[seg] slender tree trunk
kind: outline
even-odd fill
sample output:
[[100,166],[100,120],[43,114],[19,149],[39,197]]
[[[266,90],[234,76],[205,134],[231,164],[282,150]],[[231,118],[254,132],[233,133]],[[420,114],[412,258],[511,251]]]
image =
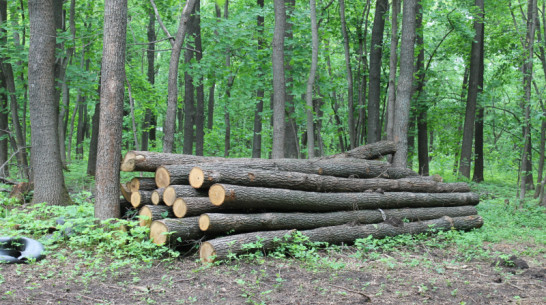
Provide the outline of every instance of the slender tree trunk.
[[[149,19],[147,31],[148,44],[147,47],[147,79],[153,89],[155,82],[155,71],[154,67],[155,63],[155,42],[156,38],[155,31],[155,17],[154,12],[150,9],[149,15]],[[146,109],[144,121],[142,125],[141,144],[141,148],[145,151],[149,149],[150,131],[151,128],[155,128],[155,126],[152,127],[151,123],[153,114],[152,112],[151,105]],[[154,104],[150,100],[150,105]]]
[[168,89],[167,112],[165,118],[163,152],[169,153],[173,151],[175,124],[175,115],[177,106],[178,92],[178,87],[177,83],[178,79],[178,68],[180,55],[186,32],[188,27],[187,24],[196,1],[197,0],[188,0],[186,3],[182,13],[178,30],[172,50],[169,66]]
[[[97,151],[99,130],[100,120],[100,99],[99,102],[95,104],[95,108],[94,113],[92,119],[92,131],[89,149],[88,160],[87,174],[91,176],[95,176],[96,172]],[[100,97],[102,77],[99,77],[98,86],[98,94]]]
[[[195,115],[195,89],[192,76],[187,69],[184,74],[184,119],[184,128],[183,151],[184,154],[193,154]],[[186,44],[191,48],[185,49],[184,60],[185,64],[189,67],[194,56],[194,52],[192,49],[196,46],[189,44],[196,40],[191,38],[195,38],[196,10],[197,5],[195,5],[190,16],[187,27],[188,40]]]
[[[367,57],[368,52],[367,47],[367,40],[370,6],[371,0],[367,0],[363,12],[363,16],[361,21],[357,22],[357,29],[356,29],[359,47],[358,50],[358,66],[357,75],[361,77],[357,77],[358,89],[358,117],[355,128],[356,128],[356,140],[359,145],[365,141],[366,133],[366,115],[365,102],[367,91],[369,68]],[[364,28],[362,31],[362,25],[364,22]]]
[[[473,177],[473,181],[478,182],[484,182],[484,151],[483,147],[484,141],[484,106],[478,99],[477,108],[477,115],[475,125],[475,142],[474,140],[475,157]],[[482,26],[482,33],[480,45],[480,58],[479,69],[478,92],[479,97],[483,91],[484,81],[484,26]]]
[[32,145],[31,152],[34,177],[34,192],[33,203],[46,202],[52,205],[67,205],[72,203],[65,186],[58,142],[58,133],[57,126],[59,111],[58,100],[55,99],[55,44],[56,38],[54,0],[44,1],[31,0],[28,4],[29,8],[30,28],[30,40],[28,69],[29,91],[29,101],[31,118],[32,138]]
[[[78,108],[79,112],[78,115],[78,119],[76,141],[76,153],[77,159],[82,159],[84,152],[84,143],[85,135],[87,130],[88,122],[87,111],[88,113],[87,101],[86,97],[80,89],[77,100],[78,105],[80,105]],[[89,72],[90,61],[88,58],[85,62],[85,70]],[[82,61],[84,61],[84,50],[82,50]]]
[[[213,71],[213,81],[210,88],[209,87],[209,92],[207,110],[207,129],[212,130],[214,121],[214,116],[215,96],[215,92],[216,82],[215,77]],[[215,5],[215,13],[216,21],[220,23],[221,15],[221,11],[219,6],[217,2]],[[215,28],[214,33],[217,38],[219,37],[219,33]]]
[[414,45],[416,37],[415,27],[416,7],[417,5],[416,0],[405,0],[403,6],[403,18],[401,44],[400,65],[400,72],[399,83],[397,88],[393,135],[393,139],[397,145],[397,151],[393,158],[393,165],[399,167],[406,167],[408,154],[408,133],[410,110],[410,103],[413,83],[414,61]]
[[[261,134],[262,130],[262,121],[263,101],[265,94],[264,89],[261,85],[256,92],[256,97],[257,101],[255,113],[254,118],[254,124],[252,158],[261,158],[261,146],[262,138]],[[261,54],[261,53],[265,47],[264,32],[264,15],[260,13],[257,16],[258,38],[258,53]],[[264,0],[257,0],[257,4],[259,8],[263,10],[264,6]],[[260,69],[258,72],[258,77],[263,80],[264,74]],[[259,61],[260,67],[263,63],[263,59],[259,54]]]
[[[0,178],[7,177],[9,176],[8,155],[8,143],[10,135],[8,128],[8,98],[6,93],[3,90],[0,94]],[[1,88],[5,88],[5,78],[3,74],[4,73],[0,73],[0,84]],[[3,4],[0,1],[0,5],[5,5],[5,0]]]
[[[204,154],[204,79],[201,75],[198,80],[198,84],[196,90],[196,109],[195,120],[196,132],[195,137],[196,151],[196,155],[201,156]],[[200,15],[201,9],[200,0],[197,0],[196,7],[195,36],[196,59],[198,64],[202,61],[202,55],[203,47],[202,49],[201,28],[201,22]]]
[[[231,149],[231,123],[230,118],[229,105],[231,101],[231,88],[234,82],[234,77],[231,71],[231,56],[230,52],[232,52],[228,46],[226,53],[226,62],[225,62],[227,70],[229,71],[229,75],[227,80],[226,89],[226,101],[224,105],[224,117],[225,127],[224,150],[224,157],[228,157]],[[226,0],[224,7],[224,18],[227,20],[229,17],[229,0]]]
[[95,217],[102,220],[120,217],[119,203],[120,191],[120,168],[123,113],[123,105],[125,86],[125,60],[127,17],[127,0],[105,0],[105,10],[103,42],[103,52],[101,74],[101,107],[97,156]]
[[292,91],[294,79],[292,69],[291,58],[293,51],[292,41],[294,41],[293,26],[292,18],[295,7],[295,0],[285,0],[286,15],[285,38],[285,58],[284,65],[286,81],[286,89],[285,104],[286,108],[285,113],[285,143],[284,150],[285,148],[284,158],[299,158],[299,146],[298,133],[295,115],[295,106],[294,102],[295,96],[291,93]]
[[339,0],[340,9],[341,27],[342,34],[343,38],[343,43],[345,52],[346,74],[348,90],[347,96],[348,110],[348,118],[349,140],[349,145],[350,149],[354,149],[356,144],[355,126],[354,119],[354,113],[353,90],[353,81],[351,65],[350,60],[349,38],[348,37],[347,28],[345,18],[345,4],[344,0]]
[[418,54],[415,68],[416,70],[416,80],[415,91],[413,95],[416,108],[417,138],[418,150],[419,174],[425,176],[429,175],[428,139],[428,133],[427,114],[428,106],[424,97],[425,74],[424,57],[425,50],[424,41],[423,18],[422,5],[418,1],[416,11],[416,45],[418,49]]
[[475,36],[472,43],[470,66],[469,81],[467,101],[463,133],[463,137],[460,160],[459,163],[459,173],[465,177],[470,178],[471,159],[472,151],[472,146],[474,131],[476,108],[478,93],[479,72],[481,47],[481,37],[483,34],[483,16],[484,0],[475,0],[475,6],[478,6],[479,12],[476,20],[474,23]]
[[381,139],[380,110],[380,93],[381,89],[380,84],[381,79],[382,53],[383,36],[385,21],[384,17],[388,11],[388,0],[377,0],[376,5],[374,20],[372,31],[370,58],[368,101],[368,108],[367,135],[368,143],[375,143]]
[[[462,124],[459,124],[456,135],[457,139],[457,143],[454,157],[453,170],[452,169],[453,174],[456,174],[458,170],[460,154],[460,150],[458,149],[461,143],[462,134]],[[465,99],[465,94],[468,90],[469,72],[469,67],[470,66],[466,65],[465,70],[463,76],[462,88],[460,96],[460,98],[461,104]]]
[[311,29],[312,37],[312,54],[310,71],[307,83],[306,93],[307,131],[307,146],[308,158],[315,158],[315,133],[313,113],[314,108],[313,105],[313,86],[315,79],[318,61],[318,30],[316,12],[316,4],[315,0],[310,0]]
[[395,104],[396,98],[396,77],[397,65],[398,57],[397,59],[398,36],[398,14],[400,13],[401,5],[401,0],[393,0],[392,8],[391,27],[391,46],[390,50],[389,71],[388,99],[387,114],[387,125],[386,129],[387,135],[387,139],[393,141],[394,137],[393,135],[394,123]]
[[284,65],[284,37],[286,22],[286,13],[284,0],[274,0],[275,18],[275,25],[272,49],[273,83],[274,94],[273,95],[273,134],[272,157],[274,159],[283,158],[285,149],[284,145],[285,139],[285,103],[286,89]]
[[[344,135],[347,134],[343,130],[342,123],[338,113],[339,106],[337,100],[337,94],[335,89],[333,89],[332,96],[332,108],[334,115],[335,123],[337,126],[337,131],[339,143],[339,151],[343,151],[347,150],[346,139]],[[329,77],[333,77],[332,69],[331,64],[329,48],[329,40],[326,41],[325,49],[328,72]]]

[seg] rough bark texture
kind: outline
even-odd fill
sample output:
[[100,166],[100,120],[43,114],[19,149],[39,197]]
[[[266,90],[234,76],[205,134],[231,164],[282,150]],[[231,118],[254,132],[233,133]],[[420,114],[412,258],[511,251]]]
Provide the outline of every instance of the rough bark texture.
[[187,25],[190,14],[195,4],[196,0],[188,0],[186,3],[181,16],[179,26],[172,50],[169,67],[168,88],[167,110],[165,119],[164,134],[163,152],[170,153],[173,151],[175,124],[175,115],[177,106],[178,92],[178,72],[179,60],[182,47],[187,29]]
[[177,185],[186,185],[189,183],[188,176],[191,170],[196,164],[191,165],[171,165],[161,166],[156,170],[155,181],[157,187],[162,188],[168,187],[170,184]]
[[151,223],[156,220],[163,219],[171,217],[174,217],[174,215],[171,207],[166,206],[146,205],[140,209],[139,214],[139,222],[140,226],[150,227]]
[[470,192],[469,186],[465,183],[443,183],[435,181],[431,179],[423,179],[419,177],[412,178],[392,179],[372,178],[368,179],[348,178],[344,178],[322,175],[267,170],[249,169],[234,167],[202,168],[204,167],[194,167],[189,175],[189,184],[195,188],[207,188],[216,183],[221,183],[260,187],[279,188],[308,191],[329,192],[362,192],[368,190],[375,190],[380,189],[384,191],[427,192],[431,193],[444,192]]
[[375,13],[372,31],[370,56],[368,106],[367,137],[368,143],[375,143],[381,139],[380,108],[380,94],[381,90],[380,85],[381,76],[382,56],[383,35],[385,24],[385,16],[388,11],[388,0],[377,0],[376,3]]
[[[8,139],[9,135],[8,128],[8,105],[7,96],[3,91],[0,94],[0,177],[9,177],[8,154]],[[3,89],[5,86],[5,79],[2,72],[0,74],[0,85]]]
[[172,206],[176,199],[180,197],[207,197],[207,191],[197,190],[188,185],[172,185],[167,187],[163,193],[163,202],[168,206]]
[[345,0],[339,0],[339,8],[341,23],[341,30],[343,38],[343,42],[345,58],[346,68],[347,90],[348,115],[349,143],[350,149],[355,148],[356,144],[355,124],[354,119],[354,113],[353,90],[353,79],[351,66],[350,59],[350,55],[349,40],[345,18]]
[[[248,214],[231,214],[211,213],[201,214],[199,221],[200,229],[203,231],[220,233],[231,232],[239,233],[244,232],[271,230],[281,230],[296,229],[300,230],[347,224],[370,224],[383,222],[382,213],[378,210],[361,210],[357,211],[348,211],[324,213],[270,213]],[[406,219],[410,221],[421,221],[440,218],[444,216],[457,217],[476,215],[478,210],[473,206],[462,206],[460,207],[422,208],[402,209],[386,209],[383,211],[387,217],[394,217],[401,220]]]
[[[183,113],[184,117],[183,128],[184,133],[183,140],[183,154],[193,154],[194,135],[195,115],[195,92],[194,79],[187,69],[184,73],[184,106]],[[196,5],[194,5],[189,19],[187,25],[187,34],[188,38],[186,44],[187,47],[184,52],[184,64],[189,67],[194,56],[194,51],[195,47],[194,43],[196,24]],[[181,125],[178,129],[182,129]]]
[[393,135],[394,142],[397,143],[397,151],[393,158],[393,165],[400,167],[407,167],[408,145],[408,133],[410,109],[410,104],[413,80],[414,64],[414,44],[416,36],[415,32],[416,0],[405,0],[403,3],[403,18],[401,44],[400,65],[400,74],[398,86],[397,88]]
[[122,162],[121,169],[123,171],[138,171],[155,172],[159,166],[163,165],[180,164],[192,164],[223,160],[225,158],[217,157],[208,157],[179,154],[163,153],[143,151],[128,151],[126,154]]
[[204,213],[221,213],[229,211],[221,206],[216,206],[211,203],[208,197],[180,197],[175,200],[173,206],[174,216],[181,218],[184,217],[198,216]]
[[344,158],[371,159],[377,159],[396,152],[396,144],[392,141],[377,141],[373,143],[357,147],[346,152],[329,156],[324,158]]
[[119,217],[119,198],[120,164],[122,136],[123,108],[125,85],[125,58],[127,15],[127,0],[108,0],[105,2],[104,35],[103,52],[101,72],[101,107],[97,153],[95,217],[102,220]]
[[[154,243],[160,245],[169,242],[180,244],[181,243],[189,243],[194,242],[202,238],[204,234],[199,228],[198,221],[199,217],[190,217],[188,218],[166,219],[153,221],[150,227],[150,237]],[[177,238],[182,241],[178,243]]]
[[139,208],[145,205],[151,205],[153,204],[151,200],[152,192],[150,191],[137,191],[135,192],[131,192],[131,201],[130,199],[131,205],[135,208]]
[[[31,151],[34,181],[34,193],[33,202],[37,203],[44,202],[54,205],[67,205],[72,203],[65,186],[58,142],[58,132],[56,123],[58,119],[59,108],[58,102],[55,98],[55,79],[54,74],[56,30],[55,31],[54,0],[42,1],[33,0],[28,2],[30,23],[30,40],[28,70],[29,92],[29,103],[31,119],[32,137],[32,146]],[[119,200],[119,179],[113,186],[116,191],[116,195]],[[115,201],[116,207],[119,217],[119,202]]]
[[133,192],[141,190],[145,190],[148,191],[157,189],[156,183],[155,182],[155,178],[137,177],[134,178],[130,180],[130,191]]
[[[252,155],[253,158],[261,158],[261,148],[262,138],[261,134],[262,130],[262,121],[263,101],[265,94],[263,87],[256,90],[256,97],[257,101],[256,108],[254,116],[254,125]],[[263,14],[258,14],[257,18],[258,34],[257,36],[259,55],[265,47],[264,30],[264,18]],[[257,4],[262,10],[264,7],[264,0],[257,0]],[[261,79],[263,76],[263,71],[257,70],[258,74]],[[262,57],[258,58],[262,61],[264,60]]]
[[385,208],[432,207],[460,206],[465,205],[477,205],[479,201],[478,195],[471,193],[414,193],[404,192],[382,193],[375,192],[351,193],[323,193],[281,189],[275,189],[259,187],[250,187],[222,184],[215,184],[209,190],[209,198],[214,205],[237,209],[255,208],[271,210],[288,211],[321,212],[332,211]]
[[[331,244],[348,243],[352,243],[357,239],[371,236],[378,239],[403,234],[415,234],[453,229],[460,230],[468,230],[481,227],[483,224],[483,219],[479,216],[474,215],[472,216],[458,217],[452,218],[447,216],[437,219],[427,221],[408,223],[401,227],[397,227],[387,224],[358,225],[354,226],[348,225],[333,226],[301,231],[302,234],[308,237],[310,242],[327,242]],[[230,254],[240,254],[250,251],[255,251],[259,249],[249,249],[243,246],[255,242],[259,240],[261,245],[260,250],[265,251],[272,250],[282,242],[289,242],[295,230],[281,230],[275,231],[255,232],[235,235],[213,239],[203,243],[200,248],[200,257],[203,262],[211,262],[228,258]]]
[[390,48],[389,71],[388,97],[387,116],[387,128],[386,126],[387,139],[393,141],[394,139],[393,131],[394,129],[394,115],[395,111],[396,91],[396,76],[398,57],[397,58],[398,38],[398,15],[400,12],[401,4],[401,0],[393,0],[392,6],[391,29],[391,43]]
[[272,50],[273,82],[273,88],[274,92],[273,97],[273,134],[272,157],[274,159],[284,158],[285,116],[285,101],[286,89],[284,65],[284,38],[286,18],[286,13],[284,0],[274,0],[275,22]]
[[312,37],[312,59],[309,76],[307,83],[306,94],[307,134],[307,144],[308,158],[313,158],[315,155],[315,133],[313,113],[314,108],[313,105],[313,87],[315,80],[316,73],[318,62],[318,29],[316,11],[316,4],[315,0],[310,0],[311,29]]
[[[155,16],[153,10],[150,10],[149,15],[149,19],[147,31],[148,44],[147,49],[147,78],[149,83],[153,87],[155,83],[155,42],[156,38],[155,29]],[[148,151],[150,130],[148,129],[156,127],[151,127],[151,123],[153,114],[150,106],[146,109],[144,121],[142,124],[141,145],[141,149],[144,151]]]
[[[195,125],[196,126],[195,143],[196,148],[195,152],[197,156],[202,156],[204,152],[204,105],[205,101],[204,92],[204,80],[202,75],[200,75],[198,80],[198,84],[196,90],[196,102]],[[201,9],[200,11],[201,5],[200,0],[197,0],[196,7],[196,17],[195,32],[195,45],[196,51],[195,55],[198,65],[199,65],[202,59],[203,52],[201,34],[201,17],[200,19]]]

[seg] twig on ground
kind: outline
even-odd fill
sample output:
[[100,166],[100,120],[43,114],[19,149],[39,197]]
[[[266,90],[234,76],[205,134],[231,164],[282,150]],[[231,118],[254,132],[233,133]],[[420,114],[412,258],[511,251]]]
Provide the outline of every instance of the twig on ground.
[[371,298],[365,294],[354,290],[349,289],[344,287],[331,284],[327,284],[330,286],[337,288],[342,289],[346,291],[361,295],[362,296],[366,299],[365,302],[371,302]]

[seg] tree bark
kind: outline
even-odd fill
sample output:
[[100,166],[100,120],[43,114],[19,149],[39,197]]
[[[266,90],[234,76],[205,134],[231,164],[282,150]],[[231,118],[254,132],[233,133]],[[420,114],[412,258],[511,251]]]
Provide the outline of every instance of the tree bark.
[[413,95],[415,99],[417,128],[417,134],[418,158],[419,166],[418,171],[420,175],[429,176],[429,158],[428,135],[428,115],[427,117],[428,107],[424,91],[426,72],[424,61],[424,53],[425,53],[422,5],[418,1],[416,11],[416,44],[419,52],[417,57],[416,68],[416,83]]
[[396,79],[397,63],[398,59],[397,55],[398,41],[398,14],[400,13],[401,5],[401,0],[393,0],[392,6],[391,29],[391,45],[390,49],[389,70],[388,100],[387,113],[387,126],[386,131],[388,140],[393,141],[394,139],[393,130],[394,132],[394,124],[396,93]]
[[[261,158],[262,132],[262,122],[263,102],[265,95],[264,89],[261,85],[256,92],[256,97],[257,101],[254,119],[253,137],[252,158]],[[263,13],[259,13],[257,16],[258,38],[257,36],[258,43],[259,61],[259,65],[263,65],[264,60],[261,55],[261,52],[265,49],[264,28],[264,23],[265,19]],[[264,6],[264,0],[257,0],[257,4],[259,8],[263,10]],[[264,74],[261,70],[257,71],[259,79],[264,78]]]
[[395,104],[395,111],[393,137],[394,142],[397,143],[397,151],[393,158],[393,165],[399,167],[406,167],[408,154],[408,133],[410,109],[410,104],[413,80],[414,64],[414,44],[416,36],[415,30],[416,16],[416,0],[405,0],[403,4],[403,18],[401,44],[400,65],[400,73]]
[[[55,100],[55,43],[56,37],[55,22],[54,1],[41,1],[33,0],[28,2],[30,23],[30,40],[28,69],[29,91],[29,101],[31,118],[32,138],[32,146],[31,151],[34,181],[34,203],[46,202],[52,205],[67,205],[72,204],[65,185],[58,142],[58,132],[57,128],[58,114],[58,100]],[[117,201],[117,208],[119,214],[119,201]],[[119,199],[119,188],[116,193]],[[120,187],[118,181],[115,187]]]
[[123,106],[125,87],[125,59],[127,16],[127,0],[106,0],[105,5],[104,33],[103,38],[103,52],[101,72],[101,86],[100,103],[101,107],[97,150],[96,187],[95,217],[102,220],[119,217],[119,189],[122,133],[123,113]]
[[349,178],[344,178],[322,175],[298,173],[299,172],[285,172],[269,170],[250,169],[234,167],[231,166],[227,167],[204,166],[206,167],[194,167],[189,174],[189,182],[192,187],[199,189],[206,189],[216,183],[234,184],[238,185],[259,187],[280,188],[305,191],[328,192],[363,192],[369,190],[376,190],[402,192],[427,192],[431,193],[442,192],[470,192],[470,189],[466,183],[443,183],[430,179],[423,179],[422,177],[395,179],[391,179],[371,178],[367,179]]
[[[8,143],[10,135],[8,128],[8,115],[9,111],[8,106],[8,98],[6,93],[2,91],[0,94],[0,178],[9,177],[9,167],[8,162],[9,158],[8,153]],[[5,78],[3,74],[4,73],[0,73],[0,86],[5,89]],[[5,1],[1,1],[0,5],[5,5]]]
[[[304,230],[300,233],[308,237],[310,242],[326,242],[330,244],[351,243],[358,239],[370,236],[377,239],[404,234],[415,234],[448,230],[454,229],[459,230],[469,230],[475,228],[480,228],[483,224],[483,220],[480,216],[474,215],[473,216],[457,217],[452,218],[447,216],[437,219],[420,222],[414,222],[405,224],[401,227],[397,227],[383,223],[377,224],[350,226],[352,225],[344,225],[325,227],[309,230]],[[243,246],[259,241],[261,247],[259,249],[263,251],[268,251],[272,250],[283,242],[290,242],[296,230],[280,230],[276,231],[255,232],[242,234],[238,234],[209,240],[201,244],[200,251],[200,257],[203,262],[212,262],[229,258],[235,254],[239,254],[258,249],[248,249],[248,246]]]
[[[199,156],[203,156],[204,152],[204,110],[205,112],[204,103],[204,79],[202,75],[200,75],[198,81],[196,92],[196,103],[195,124],[196,128],[195,139],[196,150],[195,154]],[[195,55],[197,63],[200,64],[202,59],[203,47],[202,49],[201,28],[201,20],[200,16],[201,12],[200,8],[201,8],[200,0],[197,0],[196,6],[195,27],[195,45],[196,51]]]
[[[379,210],[359,210],[355,211],[347,211],[324,213],[279,213],[235,214],[209,213],[200,215],[199,226],[202,231],[221,233],[231,232],[237,233],[270,230],[285,230],[294,229],[301,230],[348,224],[367,224],[380,223],[384,221],[382,214]],[[411,221],[422,221],[440,218],[444,216],[457,217],[476,215],[478,210],[473,206],[461,206],[459,207],[417,208],[405,209],[385,209],[383,211],[387,217],[394,217],[401,220],[405,219]]]
[[343,42],[345,54],[346,71],[347,87],[348,118],[349,140],[349,145],[350,149],[355,148],[356,144],[355,126],[354,119],[354,113],[353,90],[353,79],[350,58],[349,38],[348,37],[347,28],[345,18],[345,0],[339,0],[340,9],[341,29],[343,38]]
[[149,205],[145,205],[140,209],[139,214],[139,222],[140,226],[150,227],[151,223],[156,220],[175,217],[173,212],[172,207],[165,206]]
[[164,188],[170,185],[188,185],[189,181],[188,176],[192,168],[198,164],[186,164],[184,165],[167,165],[158,167],[156,171],[155,177],[155,181],[156,185],[160,188]]
[[206,197],[208,192],[201,190],[197,190],[188,185],[171,185],[167,187],[163,193],[163,202],[168,206],[172,206],[177,198],[182,197]]
[[130,189],[131,192],[135,192],[141,190],[149,191],[157,189],[156,183],[155,182],[155,178],[137,177],[133,177],[129,183]]
[[345,152],[329,156],[324,158],[347,158],[366,159],[370,160],[377,159],[396,152],[396,144],[392,141],[377,141],[374,143],[363,145]]
[[168,94],[167,109],[164,127],[164,135],[163,152],[170,153],[173,151],[175,123],[175,115],[177,106],[178,92],[178,87],[177,83],[178,79],[178,68],[180,55],[186,32],[188,28],[187,24],[196,1],[197,0],[188,0],[185,5],[181,16],[179,26],[172,50],[169,66],[168,87]]
[[285,139],[285,105],[286,87],[284,65],[284,36],[286,24],[286,13],[284,0],[274,0],[275,24],[272,48],[273,84],[273,88],[274,92],[273,97],[273,134],[272,157],[274,159],[279,159],[284,157],[285,149],[284,145]]
[[179,197],[174,201],[173,206],[174,215],[179,218],[185,217],[198,216],[204,213],[217,213],[228,212],[225,208],[213,205],[207,197]]
[[218,157],[210,157],[196,156],[181,154],[162,153],[145,151],[128,151],[122,161],[121,170],[127,172],[136,171],[155,172],[159,166],[163,165],[182,164],[192,164],[225,160],[224,158]]
[[191,243],[196,242],[205,235],[199,228],[198,221],[199,217],[187,217],[189,218],[168,219],[164,219],[153,221],[150,227],[150,239],[156,244],[161,245],[167,243],[179,244],[184,243]]
[[296,123],[295,113],[296,113],[294,101],[295,97],[293,93],[294,74],[292,64],[293,48],[292,43],[294,40],[293,23],[292,19],[294,14],[295,0],[284,0],[285,2],[286,13],[285,40],[284,66],[286,81],[285,110],[285,126],[284,149],[284,158],[299,158],[300,153],[298,134],[298,127]]
[[[184,107],[183,111],[184,119],[184,126],[183,130],[184,134],[183,141],[183,154],[193,154],[193,147],[195,140],[195,135],[194,131],[196,111],[195,100],[195,89],[193,76],[189,72],[188,68],[184,73]],[[191,62],[194,57],[195,42],[197,17],[196,12],[197,5],[198,0],[197,0],[192,10],[187,26],[188,39],[186,44],[188,47],[184,53],[184,62],[187,67],[191,67]]]
[[131,204],[134,208],[139,208],[145,205],[151,205],[154,203],[151,201],[152,191],[134,191],[136,192],[131,192],[131,196],[130,200]]
[[[96,172],[97,149],[98,141],[99,126],[100,116],[100,102],[95,104],[95,108],[94,113],[92,119],[92,131],[89,149],[88,159],[87,174],[91,176],[95,176]],[[100,93],[100,84],[99,86],[99,95]],[[101,82],[99,78],[99,84]]]
[[[153,89],[155,82],[155,43],[156,39],[155,30],[155,16],[153,10],[150,10],[148,16],[149,18],[147,30],[147,37],[148,41],[147,50],[147,79]],[[150,128],[156,128],[151,126],[152,117],[153,115],[151,107],[146,107],[144,121],[142,124],[141,149],[146,152],[149,148],[150,132]],[[152,101],[149,102],[152,104]]]
[[310,71],[307,83],[306,93],[307,135],[307,146],[308,158],[315,158],[315,133],[313,111],[314,110],[313,103],[313,87],[315,80],[318,61],[318,29],[316,11],[316,4],[315,0],[310,0],[311,29],[312,39],[312,54]]
[[377,0],[376,4],[374,20],[372,31],[370,57],[368,101],[368,120],[367,137],[368,143],[375,143],[381,139],[380,110],[380,103],[382,54],[383,35],[385,23],[385,17],[388,10],[388,0]]
[[392,208],[457,206],[466,205],[477,205],[479,201],[478,195],[471,193],[411,193],[407,192],[387,193],[325,193],[255,187],[250,187],[222,184],[214,184],[209,190],[209,198],[214,205],[237,209],[258,208],[281,211],[291,211],[320,212],[363,209]]

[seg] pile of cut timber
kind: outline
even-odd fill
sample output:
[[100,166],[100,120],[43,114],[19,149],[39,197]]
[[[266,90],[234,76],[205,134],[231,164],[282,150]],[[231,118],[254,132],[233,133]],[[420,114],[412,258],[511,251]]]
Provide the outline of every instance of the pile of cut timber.
[[345,153],[307,160],[297,159],[231,159],[138,151],[131,151],[126,154],[121,165],[122,171],[138,171],[155,172],[155,178],[134,178],[122,187],[122,194],[134,209],[139,209],[141,226],[150,226],[150,236],[155,243],[188,244],[200,242],[200,257],[204,263],[227,258],[230,253],[239,254],[245,252],[245,245],[260,240],[263,250],[271,250],[280,242],[290,241],[296,229],[313,241],[327,242],[332,244],[351,243],[356,239],[371,236],[378,238],[408,233],[413,234],[428,232],[432,226],[437,230],[467,230],[480,227],[484,223],[475,210],[480,198],[464,183],[443,183],[440,176],[424,177],[406,168],[398,168],[378,158],[395,152],[395,143],[383,141],[359,147]]

